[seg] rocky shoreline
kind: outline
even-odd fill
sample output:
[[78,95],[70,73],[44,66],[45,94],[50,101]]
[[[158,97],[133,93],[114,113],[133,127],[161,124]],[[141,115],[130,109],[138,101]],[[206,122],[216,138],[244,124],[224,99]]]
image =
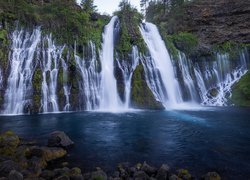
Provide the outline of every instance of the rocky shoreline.
[[166,164],[164,164],[159,168],[148,165],[146,162],[137,164],[133,166],[128,163],[120,163],[112,174],[107,174],[105,171],[98,167],[92,172],[83,172],[79,167],[70,167],[70,163],[62,161],[65,156],[67,156],[67,152],[70,148],[74,148],[74,143],[64,132],[60,131],[52,132],[49,136],[47,145],[40,145],[35,141],[28,141],[21,138],[11,131],[6,131],[0,135],[0,180],[42,180],[46,179],[57,180],[81,180],[85,179],[96,180],[108,180],[132,179],[141,180],[152,180],[156,179],[163,180],[189,180],[193,179],[216,180],[220,180],[221,178],[217,172],[209,172],[201,177],[195,177],[190,174],[188,170],[184,169],[180,169],[175,172]]

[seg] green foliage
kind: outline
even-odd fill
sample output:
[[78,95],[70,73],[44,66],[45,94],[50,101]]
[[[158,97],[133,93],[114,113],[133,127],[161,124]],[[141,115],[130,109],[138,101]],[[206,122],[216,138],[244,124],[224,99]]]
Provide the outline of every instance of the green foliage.
[[124,0],[119,4],[120,10],[114,13],[119,17],[120,23],[120,38],[116,46],[116,50],[122,57],[121,59],[127,58],[128,54],[131,52],[132,48],[134,45],[138,46],[139,50],[142,52],[146,51],[145,50],[145,45],[140,33],[139,26],[142,21],[143,15],[138,12],[136,8],[132,7],[132,6],[128,1]]
[[96,11],[96,6],[94,5],[94,1],[92,0],[82,0],[81,3],[82,9],[86,12],[92,13]]
[[[0,2],[0,7],[2,7],[2,14],[0,10],[0,20],[4,22],[13,22],[13,20],[17,20],[24,26],[28,27],[41,26],[43,31],[46,33],[52,33],[56,39],[58,43],[74,44],[75,40],[79,44],[87,44],[88,40],[92,40],[98,45],[100,45],[101,39],[102,27],[107,23],[108,18],[94,13],[94,6],[89,7],[86,11],[76,4],[75,0],[63,0],[43,1],[21,0],[11,0],[13,1]],[[86,4],[87,2],[91,3],[91,1],[86,0]],[[84,8],[87,8],[85,5]]]
[[173,34],[172,37],[174,43],[177,48],[181,50],[188,55],[192,53],[193,51],[194,53],[194,51],[198,45],[198,37],[195,35],[191,33],[185,32],[178,32],[180,33]]
[[250,106],[250,72],[247,73],[247,74],[243,76],[240,80],[233,88],[232,95],[231,99],[233,103],[237,106]]

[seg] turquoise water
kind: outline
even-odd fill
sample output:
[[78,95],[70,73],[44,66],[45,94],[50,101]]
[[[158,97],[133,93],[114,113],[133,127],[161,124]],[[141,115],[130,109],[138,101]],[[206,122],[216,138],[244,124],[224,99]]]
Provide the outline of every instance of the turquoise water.
[[132,164],[145,161],[156,166],[160,166],[163,162],[169,164],[174,170],[177,168],[188,168],[192,174],[199,176],[209,171],[216,171],[227,179],[246,179],[250,174],[250,109],[240,108],[207,108],[205,109],[190,111],[138,111],[118,114],[91,112],[56,114],[21,116],[0,116],[0,130],[3,131],[10,129],[14,131],[19,135],[25,138],[34,138],[39,139],[45,143],[48,133],[57,130],[65,131],[75,143],[75,147],[69,151],[71,163],[72,165],[79,166],[85,171],[91,170],[95,167],[99,166],[108,171],[114,170],[116,166],[119,162],[129,162]]

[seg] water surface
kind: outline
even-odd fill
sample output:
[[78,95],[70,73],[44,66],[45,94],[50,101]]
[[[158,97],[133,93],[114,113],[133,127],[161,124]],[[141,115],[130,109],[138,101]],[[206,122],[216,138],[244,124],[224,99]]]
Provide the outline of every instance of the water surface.
[[79,166],[85,171],[91,170],[98,165],[107,171],[114,170],[116,166],[119,162],[131,162],[132,164],[146,160],[149,163],[159,167],[163,162],[169,164],[173,169],[180,168],[188,168],[192,174],[199,176],[209,171],[216,171],[228,179],[246,179],[250,174],[250,109],[240,108],[207,108],[194,111],[186,111],[182,110],[178,111],[139,111],[117,114],[98,112],[90,112],[40,115],[22,116],[0,116],[0,131],[11,129],[24,138],[31,138],[42,139],[45,144],[48,133],[57,130],[65,131],[75,143],[75,147],[69,152],[72,165]]

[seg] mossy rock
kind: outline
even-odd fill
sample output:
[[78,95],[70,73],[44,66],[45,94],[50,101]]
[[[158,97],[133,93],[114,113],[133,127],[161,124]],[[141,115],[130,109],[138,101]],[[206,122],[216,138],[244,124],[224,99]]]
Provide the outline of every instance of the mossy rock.
[[146,109],[164,109],[163,105],[160,102],[156,101],[153,95],[146,82],[145,77],[144,70],[142,64],[141,64],[139,65],[138,65],[133,75],[132,80],[131,100],[133,106],[137,108]]
[[16,149],[20,142],[20,140],[18,136],[14,133],[11,131],[6,131],[6,132],[0,135],[0,154],[2,155],[11,156],[15,153]]
[[250,106],[250,72],[249,72],[241,78],[240,81],[235,84],[232,91],[232,95],[231,100],[234,105],[239,106]]

